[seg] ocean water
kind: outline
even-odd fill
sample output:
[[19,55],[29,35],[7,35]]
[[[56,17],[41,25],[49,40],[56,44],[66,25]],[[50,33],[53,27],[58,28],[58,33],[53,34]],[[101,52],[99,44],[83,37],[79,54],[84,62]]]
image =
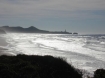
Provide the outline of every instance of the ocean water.
[[64,58],[67,62],[73,65],[74,67],[85,70],[88,72],[92,73],[97,69],[101,68],[105,68],[105,35],[72,35],[66,34],[68,35],[62,34],[28,34],[22,33],[24,34],[14,33],[7,33],[9,34],[1,35],[1,37],[5,39],[8,44],[7,46],[1,47],[5,49],[3,52],[6,54],[13,55],[21,54],[34,55],[43,55],[41,56],[47,55],[51,55],[56,57],[60,57]]

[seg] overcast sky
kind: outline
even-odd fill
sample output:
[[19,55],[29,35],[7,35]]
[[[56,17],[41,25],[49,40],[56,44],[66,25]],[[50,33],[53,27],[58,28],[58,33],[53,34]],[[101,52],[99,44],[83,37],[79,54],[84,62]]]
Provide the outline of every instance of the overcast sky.
[[40,29],[48,30],[53,31],[64,31],[65,29],[70,32],[77,32],[83,34],[105,34],[105,0],[0,0],[0,26],[8,25],[11,26],[20,26],[25,27],[34,26]]

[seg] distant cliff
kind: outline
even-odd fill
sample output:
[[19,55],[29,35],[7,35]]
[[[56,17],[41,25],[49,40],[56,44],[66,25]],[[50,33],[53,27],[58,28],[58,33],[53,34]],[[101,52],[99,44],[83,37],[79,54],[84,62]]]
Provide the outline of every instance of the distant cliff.
[[27,27],[29,28],[24,28],[19,26],[15,27],[3,26],[1,27],[0,28],[1,29],[2,29],[6,31],[6,32],[10,32],[23,33],[39,33],[52,34],[73,34],[65,31],[57,31],[53,32],[51,31],[41,30],[33,26]]
[[2,29],[6,31],[7,32],[11,32],[24,33],[48,33],[50,31],[47,31],[41,30],[33,26],[31,26],[28,28],[24,28],[19,26],[15,27],[3,26],[1,27],[0,28],[1,29]]

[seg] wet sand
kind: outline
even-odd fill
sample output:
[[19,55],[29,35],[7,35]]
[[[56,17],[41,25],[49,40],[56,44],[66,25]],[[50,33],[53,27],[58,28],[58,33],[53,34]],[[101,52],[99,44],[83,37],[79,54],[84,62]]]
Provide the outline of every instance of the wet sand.
[[0,55],[7,55],[9,54],[4,51],[9,49],[6,49],[6,46],[9,44],[5,41],[6,40],[0,37]]
[[0,38],[0,46],[7,46],[9,44],[4,40],[6,39]]

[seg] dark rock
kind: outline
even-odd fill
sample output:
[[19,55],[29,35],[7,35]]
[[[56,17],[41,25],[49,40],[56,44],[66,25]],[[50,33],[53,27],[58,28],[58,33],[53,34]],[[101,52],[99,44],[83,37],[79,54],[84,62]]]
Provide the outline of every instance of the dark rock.
[[76,32],[72,33],[75,34],[79,34]]

